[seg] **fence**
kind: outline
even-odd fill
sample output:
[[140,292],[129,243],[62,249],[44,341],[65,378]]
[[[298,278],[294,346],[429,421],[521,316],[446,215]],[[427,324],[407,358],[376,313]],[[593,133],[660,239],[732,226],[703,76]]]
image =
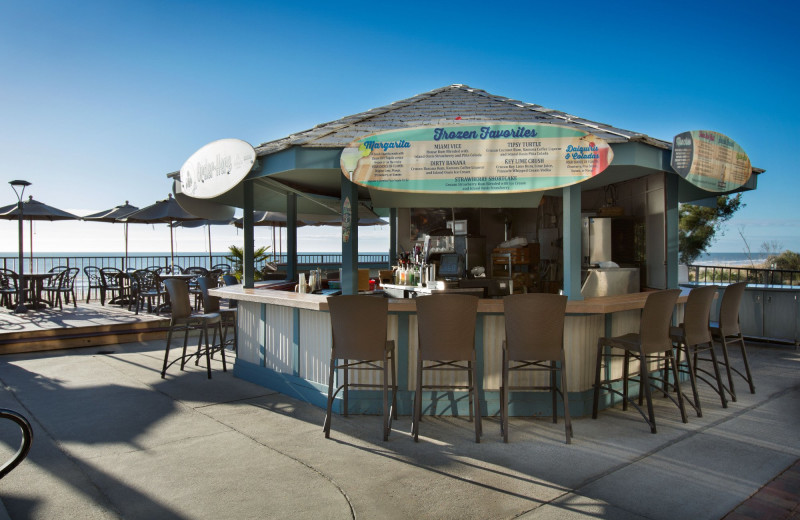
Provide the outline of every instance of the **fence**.
[[[171,255],[129,256],[126,260],[125,256],[64,256],[35,256],[31,259],[27,257],[23,258],[24,273],[45,273],[57,266],[76,267],[81,271],[75,282],[75,290],[79,301],[86,299],[86,293],[89,284],[84,272],[84,267],[93,266],[101,268],[110,267],[121,269],[142,269],[155,266],[168,266],[171,262]],[[341,267],[341,254],[333,253],[317,253],[305,254],[297,254],[299,271],[319,268],[326,270],[334,270]],[[175,265],[185,268],[198,266],[208,269],[217,264],[225,264],[232,265],[225,254],[213,255],[193,255],[181,254],[175,256]],[[389,265],[389,254],[359,254],[358,259],[359,267],[372,269],[385,268]],[[19,273],[19,260],[17,256],[0,257],[0,266]],[[284,271],[287,260],[287,254],[271,256],[270,260],[276,262],[279,271]],[[263,269],[268,260],[256,263],[256,270]]]
[[733,283],[744,281],[750,283],[777,286],[793,286],[800,285],[800,271],[727,266],[688,265],[689,281],[704,283]]

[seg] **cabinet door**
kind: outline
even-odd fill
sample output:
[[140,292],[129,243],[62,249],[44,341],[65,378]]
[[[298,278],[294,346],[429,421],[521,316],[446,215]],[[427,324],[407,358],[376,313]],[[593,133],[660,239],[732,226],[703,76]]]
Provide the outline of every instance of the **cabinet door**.
[[788,340],[794,342],[796,337],[796,308],[797,304],[796,299],[796,295],[791,292],[785,291],[764,291],[764,327],[763,336],[769,338],[784,340]]
[[744,292],[740,306],[739,316],[741,329],[744,336],[757,337],[764,337],[764,307],[763,305],[764,291],[760,290],[748,290]]

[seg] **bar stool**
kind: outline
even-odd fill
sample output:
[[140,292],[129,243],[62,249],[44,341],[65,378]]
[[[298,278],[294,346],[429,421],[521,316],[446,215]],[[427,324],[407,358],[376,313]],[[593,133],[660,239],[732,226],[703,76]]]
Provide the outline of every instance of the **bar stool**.
[[[628,401],[636,408],[650,427],[652,433],[656,433],[656,425],[651,394],[652,379],[661,381],[665,387],[670,386],[666,377],[661,378],[649,376],[648,362],[655,360],[660,363],[663,355],[665,371],[672,370],[674,379],[672,385],[677,393],[677,401],[665,391],[664,395],[674,402],[680,410],[681,418],[684,423],[688,422],[684,406],[670,335],[670,323],[674,307],[681,291],[677,289],[652,292],[648,294],[641,317],[639,333],[631,333],[616,337],[602,337],[598,339],[597,350],[596,375],[594,389],[592,418],[596,419],[598,414],[599,396],[602,387],[623,397],[623,410],[627,410]],[[612,387],[613,380],[601,381],[605,346],[624,350],[624,355],[608,353],[607,358],[624,357],[623,374],[623,392]],[[639,391],[640,401],[642,389],[646,400],[648,412],[646,416],[639,406],[628,397],[629,373],[629,363],[632,356],[640,362]]]
[[[569,403],[563,337],[567,297],[555,294],[537,293],[528,293],[503,297],[505,322],[505,338],[503,344],[502,385],[500,390],[501,398],[501,432],[504,442],[508,442],[508,413],[509,393],[513,390],[551,390],[553,423],[557,423],[557,392],[562,398],[564,411],[566,443],[570,445],[573,434],[569,411]],[[509,386],[509,374],[513,371],[537,372],[548,371],[550,384],[546,386]],[[561,375],[561,389],[556,385],[556,374],[559,370]]]
[[[417,312],[418,338],[417,373],[412,425],[412,435],[417,443],[422,412],[422,390],[427,389],[467,390],[469,399],[470,421],[474,418],[476,443],[480,442],[482,429],[479,400],[477,395],[477,374],[475,344],[475,330],[477,315],[478,298],[474,296],[454,294],[438,294],[415,299]],[[423,371],[461,371],[467,373],[467,384],[437,384],[423,385]],[[433,363],[425,367],[425,362]]]
[[238,315],[237,308],[232,308],[222,309],[220,306],[220,298],[209,294],[208,289],[218,287],[217,279],[210,277],[199,277],[196,281],[201,296],[204,313],[219,313],[221,317],[221,322],[223,330],[221,344],[227,346],[228,329],[232,328],[234,333],[231,347],[234,352],[238,352],[238,329],[237,325]]
[[[723,362],[726,369],[728,382],[728,390],[732,401],[737,401],[733,380],[732,371],[745,379],[749,386],[751,394],[755,394],[755,388],[749,364],[744,341],[739,322],[739,311],[742,299],[747,282],[739,282],[727,286],[724,291],[720,305],[719,322],[710,322],[711,336],[722,344]],[[731,365],[728,355],[728,345],[732,343],[739,343],[741,350],[745,374]]]
[[[383,393],[383,440],[387,441],[391,430],[392,418],[396,418],[397,386],[395,372],[395,342],[387,339],[388,299],[366,295],[342,295],[328,298],[332,332],[332,340],[326,413],[323,429],[326,438],[330,437],[333,401],[339,390],[343,392],[342,416],[348,416],[348,393],[350,388],[381,388]],[[350,383],[350,370],[361,371],[379,371],[382,375],[381,383]],[[335,373],[339,370],[343,371],[342,383],[334,390]],[[391,409],[389,406],[388,388],[392,389]]]
[[[671,327],[670,334],[672,340],[677,346],[676,362],[680,372],[688,373],[693,393],[693,401],[688,401],[694,408],[698,417],[703,417],[696,382],[698,378],[713,388],[720,396],[723,409],[727,407],[727,402],[709,326],[709,317],[717,286],[706,286],[692,289],[686,303],[684,313],[684,322],[676,327]],[[705,352],[709,353],[716,381],[716,385],[704,377],[712,375],[709,371],[699,366],[698,362],[705,360],[698,355]],[[681,353],[686,355],[686,371],[681,368]],[[702,373],[699,377],[696,372]]]
[[[189,296],[188,286],[185,281],[176,279],[166,279],[164,284],[169,294],[171,314],[161,378],[165,378],[166,369],[177,361],[181,361],[181,370],[184,370],[185,363],[187,356],[186,352],[188,339],[188,334],[191,329],[200,329],[201,333],[198,343],[198,348],[195,354],[197,366],[200,356],[204,353],[206,358],[208,379],[211,379],[211,352],[218,349],[221,353],[223,366],[223,371],[227,371],[224,348],[220,345],[215,345],[217,334],[223,339],[220,313],[196,314],[192,316],[192,308]],[[182,355],[171,362],[168,361],[172,334],[176,332],[184,331],[184,338]],[[214,334],[211,344],[208,339],[208,326],[214,326]],[[205,347],[201,346],[205,339]]]

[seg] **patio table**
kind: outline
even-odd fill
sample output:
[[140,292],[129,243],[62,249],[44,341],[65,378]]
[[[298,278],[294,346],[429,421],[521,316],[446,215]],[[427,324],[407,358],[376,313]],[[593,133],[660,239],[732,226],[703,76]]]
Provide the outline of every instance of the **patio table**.
[[43,287],[45,281],[59,273],[22,273],[22,283],[23,291],[26,295],[25,300],[26,305],[30,308],[37,309],[47,307],[51,303],[41,297]]

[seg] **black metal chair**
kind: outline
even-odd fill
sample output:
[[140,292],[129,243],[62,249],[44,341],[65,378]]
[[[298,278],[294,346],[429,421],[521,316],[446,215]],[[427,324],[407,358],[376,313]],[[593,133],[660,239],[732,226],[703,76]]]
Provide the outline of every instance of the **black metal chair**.
[[232,269],[230,265],[225,263],[219,263],[221,264],[216,264],[211,267],[211,269],[216,271],[217,270],[221,271],[221,274],[225,275],[231,273]]
[[[380,388],[383,393],[383,440],[387,441],[391,430],[392,417],[396,417],[397,386],[395,379],[395,341],[387,339],[388,300],[365,295],[348,295],[328,298],[332,333],[331,357],[329,368],[328,397],[323,430],[326,438],[330,437],[333,401],[337,394],[342,390],[342,416],[348,416],[348,393],[350,388]],[[351,370],[363,375],[366,371],[379,371],[382,376],[381,383],[351,382]],[[335,375],[337,371],[342,371],[341,383],[335,388]],[[393,389],[390,408],[388,395],[389,388]]]
[[[564,326],[567,296],[542,293],[532,293],[507,296],[503,299],[504,305],[505,327],[506,338],[503,343],[503,351],[501,395],[501,432],[504,442],[508,442],[508,415],[509,395],[512,390],[550,390],[552,395],[552,405],[553,423],[557,423],[557,393],[562,396],[565,424],[566,444],[570,443],[573,436],[570,414],[565,357],[563,343]],[[549,385],[510,385],[510,372],[548,372]],[[557,387],[556,372],[561,374],[561,388]]]
[[138,314],[140,309],[146,305],[148,313],[160,305],[163,294],[161,287],[161,283],[157,272],[146,269],[134,271],[130,274],[131,284],[131,292],[129,302],[129,309],[135,305],[135,313]]
[[96,290],[102,305],[104,305],[105,297],[105,287],[102,276],[101,269],[96,266],[87,266],[83,269],[87,282],[86,303],[89,304],[92,290]]
[[195,302],[194,306],[195,310],[199,310],[202,299],[202,294],[198,284],[198,278],[209,276],[209,271],[203,267],[195,266],[185,268],[181,273],[196,275],[188,281],[189,290],[190,294],[194,296]]
[[129,288],[129,284],[125,284],[128,278],[122,270],[114,267],[106,267],[100,270],[104,286],[103,291],[103,300],[106,294],[110,295],[109,304],[121,303],[127,299],[126,293]]
[[[71,295],[74,307],[77,307],[77,300],[74,288],[75,279],[81,270],[73,267],[61,271],[52,279],[50,284],[44,286],[42,290],[47,293],[47,301],[53,308],[57,303],[61,311],[63,309],[63,302],[69,304]],[[64,295],[62,300],[62,294]]]
[[0,409],[0,419],[7,419],[13,422],[20,428],[22,437],[19,448],[13,457],[3,464],[0,468],[0,480],[4,477],[21,463],[28,456],[33,440],[33,430],[27,418],[21,414],[13,410],[7,409]]
[[12,270],[3,268],[0,268],[0,305],[6,306],[8,308],[12,308],[16,303],[18,296],[18,274]]
[[[169,366],[179,361],[183,371],[188,357],[195,356],[197,365],[202,354],[205,354],[207,367],[207,376],[211,380],[211,354],[218,350],[221,354],[223,366],[223,371],[227,371],[224,345],[216,343],[217,333],[221,341],[224,336],[221,327],[221,317],[219,313],[192,314],[192,307],[190,301],[188,287],[185,281],[176,279],[168,279],[163,281],[170,298],[171,315],[161,377],[163,379]],[[169,356],[173,332],[184,332],[182,355],[169,363]],[[201,332],[196,353],[187,356],[186,352],[189,332],[198,328]],[[208,327],[214,327],[214,333],[211,342],[209,342]]]
[[[652,434],[657,432],[651,393],[652,381],[660,381],[664,386],[664,394],[678,406],[682,421],[688,422],[683,401],[670,332],[671,321],[674,308],[681,291],[677,289],[652,292],[648,293],[640,322],[640,332],[614,337],[602,337],[598,339],[592,418],[596,419],[598,414],[600,391],[604,388],[621,396],[624,410],[629,402],[637,409],[650,427]],[[643,392],[647,405],[647,416],[642,410],[629,396],[629,366],[631,357],[639,361],[639,399]],[[624,357],[622,382],[623,388],[622,393],[612,385],[616,380],[602,378],[604,361]],[[673,378],[671,385],[666,374],[663,378],[650,374],[652,362],[658,363],[658,370],[672,371]],[[625,354],[603,353],[607,346],[623,350]],[[677,401],[665,390],[669,386],[673,386],[677,397]],[[661,366],[662,359],[665,364]]]

